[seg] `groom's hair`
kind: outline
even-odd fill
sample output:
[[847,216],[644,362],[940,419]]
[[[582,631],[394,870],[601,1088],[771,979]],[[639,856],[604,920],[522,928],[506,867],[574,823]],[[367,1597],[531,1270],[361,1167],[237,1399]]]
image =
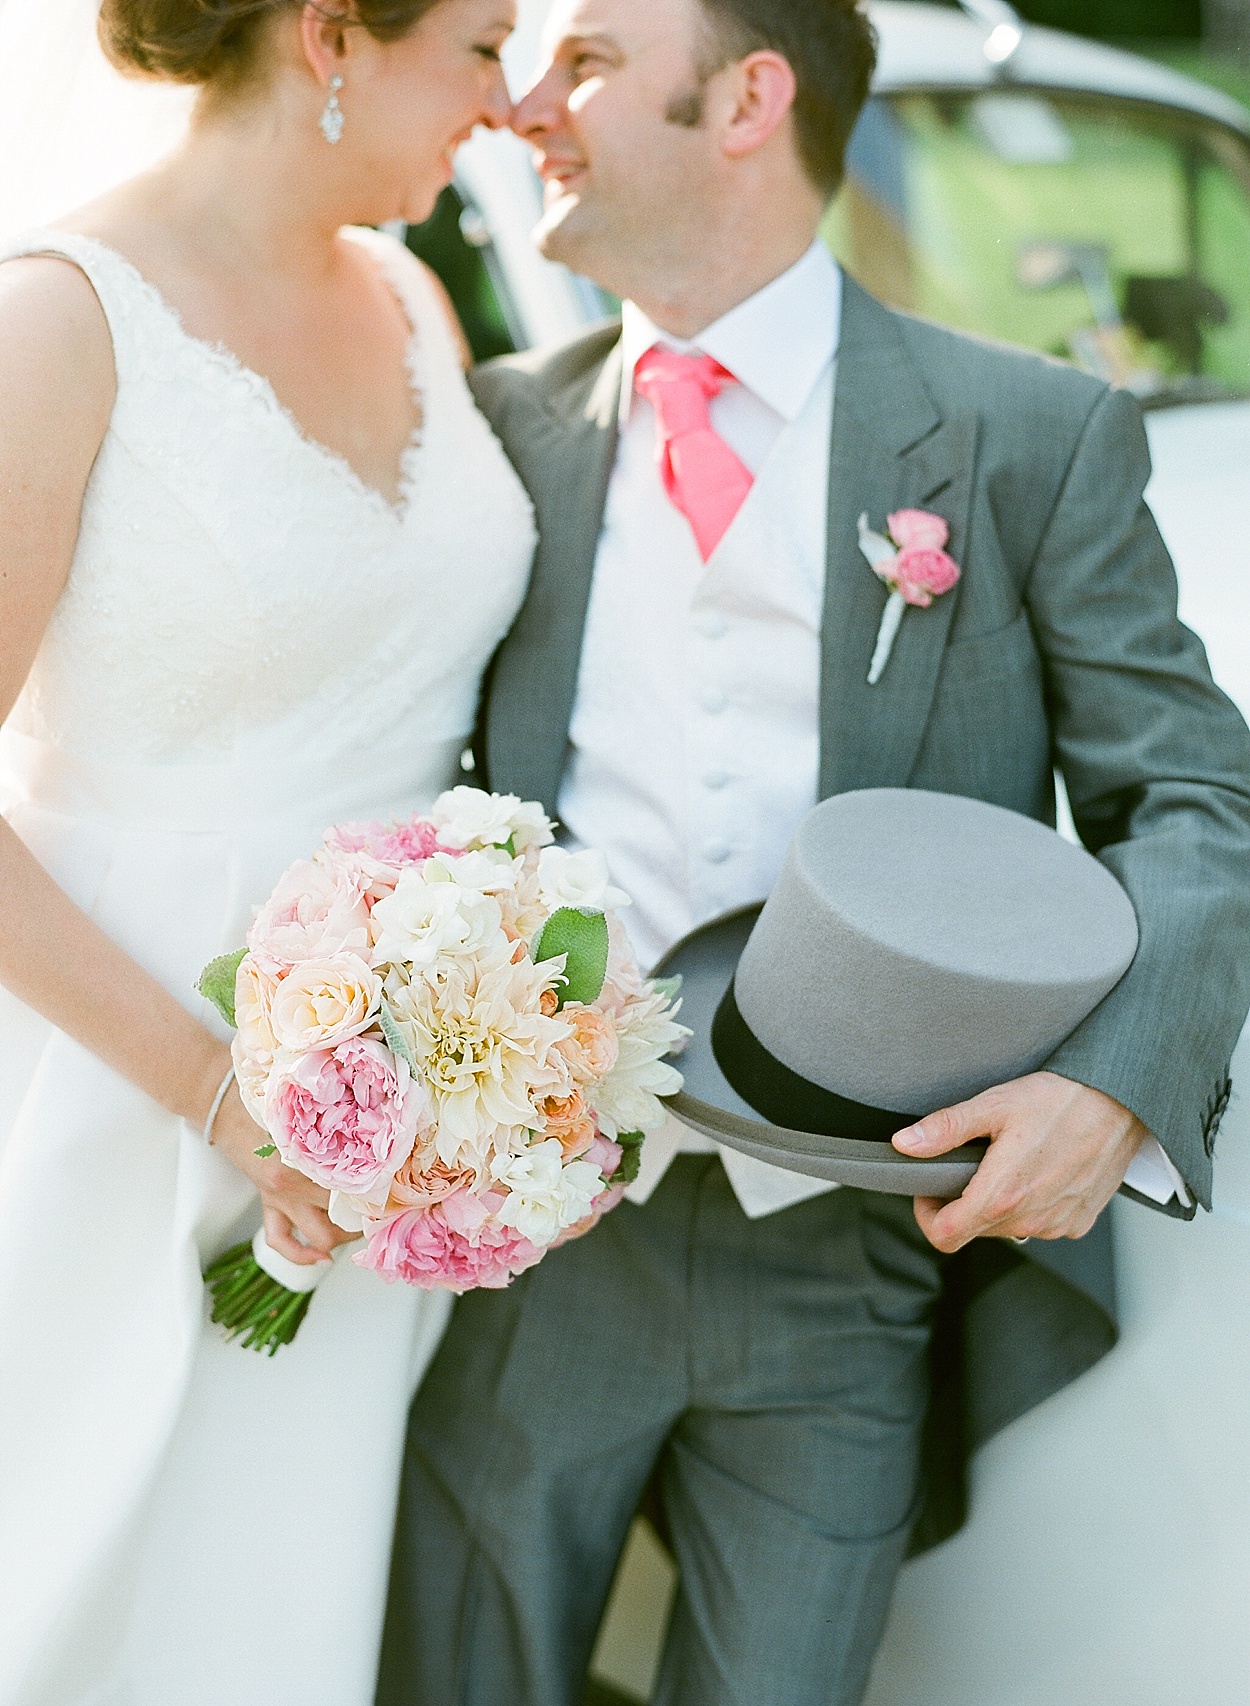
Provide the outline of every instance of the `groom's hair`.
[[719,71],[756,51],[769,50],[783,55],[793,69],[798,87],[794,110],[795,137],[805,170],[817,187],[832,197],[842,181],[848,142],[868,95],[877,55],[877,36],[858,0],[699,0],[706,17],[707,43],[699,68],[700,88],[673,102],[668,115],[673,122],[697,128],[703,118],[703,85]]

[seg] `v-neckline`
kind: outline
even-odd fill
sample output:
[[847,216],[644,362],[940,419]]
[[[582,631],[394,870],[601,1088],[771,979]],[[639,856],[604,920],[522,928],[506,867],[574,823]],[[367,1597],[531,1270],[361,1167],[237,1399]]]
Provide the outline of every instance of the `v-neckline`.
[[125,271],[151,303],[172,323],[181,339],[202,355],[238,378],[268,413],[279,417],[303,448],[335,473],[363,499],[403,526],[413,510],[418,484],[418,457],[428,429],[428,392],[420,331],[407,302],[382,258],[378,257],[378,269],[410,329],[404,359],[411,396],[418,418],[399,460],[396,497],[393,501],[379,488],[364,478],[347,457],[309,433],[277,394],[270,379],[245,363],[223,342],[211,342],[188,331],[180,312],[125,254],[98,239],[80,233],[51,231],[46,234],[57,240],[85,244],[107,255]]

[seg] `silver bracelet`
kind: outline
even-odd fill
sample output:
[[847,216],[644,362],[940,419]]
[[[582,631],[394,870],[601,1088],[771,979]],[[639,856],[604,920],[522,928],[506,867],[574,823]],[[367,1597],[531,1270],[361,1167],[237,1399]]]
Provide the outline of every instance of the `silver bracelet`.
[[207,1147],[212,1145],[214,1127],[221,1108],[236,1078],[236,1071],[233,1064],[222,1082],[213,1101],[203,1129],[203,1139]]

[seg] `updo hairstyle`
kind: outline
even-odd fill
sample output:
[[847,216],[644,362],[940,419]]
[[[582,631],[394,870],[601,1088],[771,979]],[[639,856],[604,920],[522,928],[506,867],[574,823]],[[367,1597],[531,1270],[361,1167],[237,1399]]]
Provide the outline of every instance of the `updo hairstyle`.
[[[302,4],[302,0],[103,0],[98,25],[100,40],[108,59],[121,71],[189,85],[235,85],[247,81],[256,68],[257,50],[269,21],[280,12]],[[354,0],[344,12],[344,21],[361,26],[380,41],[402,39],[440,0]],[[334,16],[338,8],[326,7],[327,15]]]

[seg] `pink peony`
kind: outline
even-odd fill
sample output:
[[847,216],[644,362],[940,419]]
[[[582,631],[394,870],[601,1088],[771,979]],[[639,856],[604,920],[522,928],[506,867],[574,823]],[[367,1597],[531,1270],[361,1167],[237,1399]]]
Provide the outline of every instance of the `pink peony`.
[[370,954],[369,915],[364,874],[347,866],[328,867],[309,861],[301,861],[289,867],[256,917],[246,942],[259,969],[269,978],[280,978],[296,964],[352,952],[367,960]]
[[902,550],[940,550],[947,545],[950,535],[949,525],[941,516],[915,509],[904,509],[889,515],[887,526],[892,540]]
[[497,1222],[497,1214],[506,1199],[503,1193],[492,1192],[480,1197],[466,1187],[432,1208],[408,1210],[375,1223],[364,1250],[354,1258],[356,1263],[377,1273],[389,1283],[398,1281],[424,1289],[448,1289],[456,1292],[505,1288],[512,1279],[541,1260],[546,1252]]
[[377,1042],[355,1036],[332,1049],[310,1052],[274,1071],[265,1100],[265,1123],[284,1162],[325,1188],[368,1198],[389,1180],[410,1155],[419,1130],[431,1120],[430,1106],[424,1085],[413,1081],[407,1066]]
[[370,859],[398,870],[421,864],[439,851],[451,851],[440,847],[437,829],[426,820],[415,817],[404,823],[373,821],[344,824],[327,832],[323,843],[329,853],[343,855],[364,854]]
[[961,578],[960,568],[944,550],[926,547],[910,547],[901,551],[889,568],[889,578],[909,605],[926,608],[932,604],[933,599],[951,590]]

